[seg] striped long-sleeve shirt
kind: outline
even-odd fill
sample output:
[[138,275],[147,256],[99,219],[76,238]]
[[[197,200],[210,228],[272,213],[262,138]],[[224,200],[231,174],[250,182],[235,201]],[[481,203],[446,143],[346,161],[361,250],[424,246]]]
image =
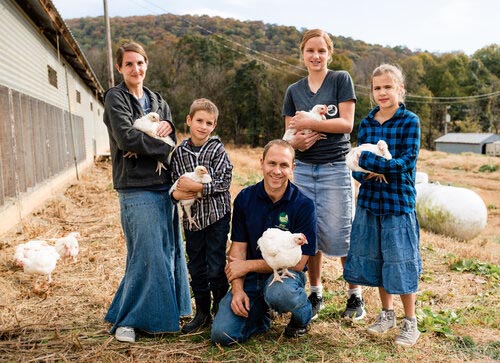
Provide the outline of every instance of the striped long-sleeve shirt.
[[385,175],[388,183],[379,182],[374,179],[365,180],[367,173],[353,172],[353,177],[361,183],[358,198],[358,205],[369,210],[376,215],[385,215],[389,214],[400,215],[414,211],[416,204],[416,191],[415,186],[416,166],[420,145],[420,125],[418,116],[406,109],[405,104],[400,104],[399,108],[395,113],[392,118],[381,124],[374,118],[379,109],[378,106],[371,110],[367,117],[361,121],[358,133],[358,145],[366,143],[376,144],[380,140],[385,140],[393,158],[389,160],[368,151],[363,151],[359,159],[359,166],[366,170]]
[[[206,143],[197,151],[189,138],[182,141],[180,145],[173,152],[171,160],[172,178],[174,182],[182,175],[187,172],[193,172],[196,166],[201,165],[206,167],[212,179],[212,182],[203,184],[202,199],[194,203],[191,209],[191,214],[201,230],[214,223],[231,211],[231,199],[229,190],[232,178],[232,171],[233,167],[226,152],[222,142],[218,137],[210,137]],[[185,229],[189,229],[189,224],[185,215],[183,218],[183,225]],[[192,230],[199,230],[194,225]]]

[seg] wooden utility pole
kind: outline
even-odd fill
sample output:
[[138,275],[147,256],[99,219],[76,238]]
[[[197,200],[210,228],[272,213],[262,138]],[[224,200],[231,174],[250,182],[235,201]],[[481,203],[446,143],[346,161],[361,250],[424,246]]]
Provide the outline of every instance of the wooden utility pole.
[[111,32],[110,27],[110,23],[108,13],[107,0],[103,0],[104,6],[104,15],[106,35],[107,53],[107,61],[109,78],[108,79],[108,87],[110,88],[114,86],[113,60],[112,53]]

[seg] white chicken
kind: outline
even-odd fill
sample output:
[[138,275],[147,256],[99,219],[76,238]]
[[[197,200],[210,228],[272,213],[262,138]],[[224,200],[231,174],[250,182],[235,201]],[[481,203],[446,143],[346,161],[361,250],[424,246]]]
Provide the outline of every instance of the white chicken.
[[[48,283],[52,283],[52,279],[51,275],[56,266],[57,262],[60,257],[58,253],[54,247],[47,244],[45,241],[31,241],[23,245],[19,245],[16,249],[16,252],[14,258],[17,264],[23,267],[25,273],[32,274],[46,275],[48,278]],[[35,243],[29,243],[31,242],[37,242]],[[44,242],[46,243],[38,243],[40,242]]]
[[81,236],[79,232],[70,232],[67,236],[57,239],[55,243],[55,248],[62,259],[63,258],[71,257],[75,263],[77,260],[77,256],[79,252],[79,244],[77,238]]
[[[317,121],[321,121],[326,119],[325,113],[326,115],[327,111],[327,106],[323,104],[317,104],[310,110],[312,111],[298,111],[305,114],[306,114],[312,119]],[[296,129],[292,128],[288,128],[285,133],[282,140],[289,141],[292,139],[296,132]],[[313,131],[309,129],[304,129],[304,133],[310,133]]]
[[[379,140],[376,145],[367,143],[366,144],[362,144],[350,150],[346,157],[346,165],[353,171],[357,171],[361,172],[370,173],[370,172],[360,167],[358,163],[362,151],[367,151],[371,152],[388,160],[392,160],[392,156],[388,149],[387,143],[383,140]],[[376,179],[387,183],[386,177],[382,175]]]
[[[133,127],[143,132],[149,136],[160,140],[164,142],[173,147],[175,147],[175,143],[170,136],[163,137],[159,137],[157,134],[158,128],[160,124],[160,118],[158,114],[159,113],[151,112],[133,122]],[[162,162],[158,161],[156,170],[161,176],[161,171],[166,168]],[[128,152],[123,156],[128,157],[137,156],[137,154],[132,152]]]
[[[301,246],[308,243],[304,234],[300,233],[295,233],[293,234],[289,231],[285,231],[278,228],[268,228],[258,240],[257,243],[263,258],[266,262],[273,270],[274,276],[269,286],[276,281],[283,282],[282,279],[289,277],[295,278],[296,277],[287,269],[298,264],[302,257],[302,251]],[[281,270],[281,275],[279,274],[278,270]]]
[[[193,181],[205,184],[206,183],[211,183],[212,179],[206,167],[200,165],[195,168],[193,172],[186,172],[181,176],[186,176],[193,180]],[[179,200],[179,203],[183,209],[185,213],[189,223],[189,229],[191,229],[193,225],[199,228],[198,224],[196,222],[193,218],[191,214],[191,207],[196,201],[196,200],[201,198],[202,196],[201,192],[199,192],[196,199]],[[170,194],[177,189],[178,179],[172,186],[169,192]]]
[[16,266],[23,266],[23,259],[26,258],[28,251],[33,250],[38,250],[49,246],[49,244],[44,240],[30,240],[30,241],[18,245],[13,256],[13,261]]

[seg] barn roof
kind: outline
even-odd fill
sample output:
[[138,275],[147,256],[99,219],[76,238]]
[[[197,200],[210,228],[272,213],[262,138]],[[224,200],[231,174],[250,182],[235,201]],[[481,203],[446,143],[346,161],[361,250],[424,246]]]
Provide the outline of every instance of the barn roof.
[[45,36],[59,53],[71,66],[88,87],[92,90],[101,101],[103,101],[104,90],[80,47],[68,27],[55,7],[51,0],[14,0],[18,5],[35,24],[38,28],[41,34]]
[[435,140],[436,143],[447,143],[470,144],[479,144],[491,142],[500,141],[500,135],[492,133],[449,133],[442,136]]

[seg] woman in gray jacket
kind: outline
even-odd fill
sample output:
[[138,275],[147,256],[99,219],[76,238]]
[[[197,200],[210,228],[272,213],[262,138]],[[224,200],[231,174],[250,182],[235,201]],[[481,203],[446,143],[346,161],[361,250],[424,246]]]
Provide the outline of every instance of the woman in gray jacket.
[[191,315],[191,305],[186,263],[177,212],[169,196],[168,192],[172,184],[170,169],[160,173],[156,171],[158,161],[168,166],[168,157],[173,148],[160,140],[149,136],[133,127],[133,121],[150,112],[158,112],[161,121],[157,136],[164,137],[168,135],[175,141],[175,131],[169,106],[159,93],[153,92],[143,86],[148,64],[148,58],[142,46],[134,42],[124,44],[118,48],[116,69],[123,77],[123,82],[106,91],[104,121],[108,129],[112,161],[113,183],[119,197],[122,227],[127,247],[127,256],[125,274],[119,286],[105,319],[113,324],[111,331],[119,341],[134,342],[136,330],[152,333],[178,332],[180,316]]

